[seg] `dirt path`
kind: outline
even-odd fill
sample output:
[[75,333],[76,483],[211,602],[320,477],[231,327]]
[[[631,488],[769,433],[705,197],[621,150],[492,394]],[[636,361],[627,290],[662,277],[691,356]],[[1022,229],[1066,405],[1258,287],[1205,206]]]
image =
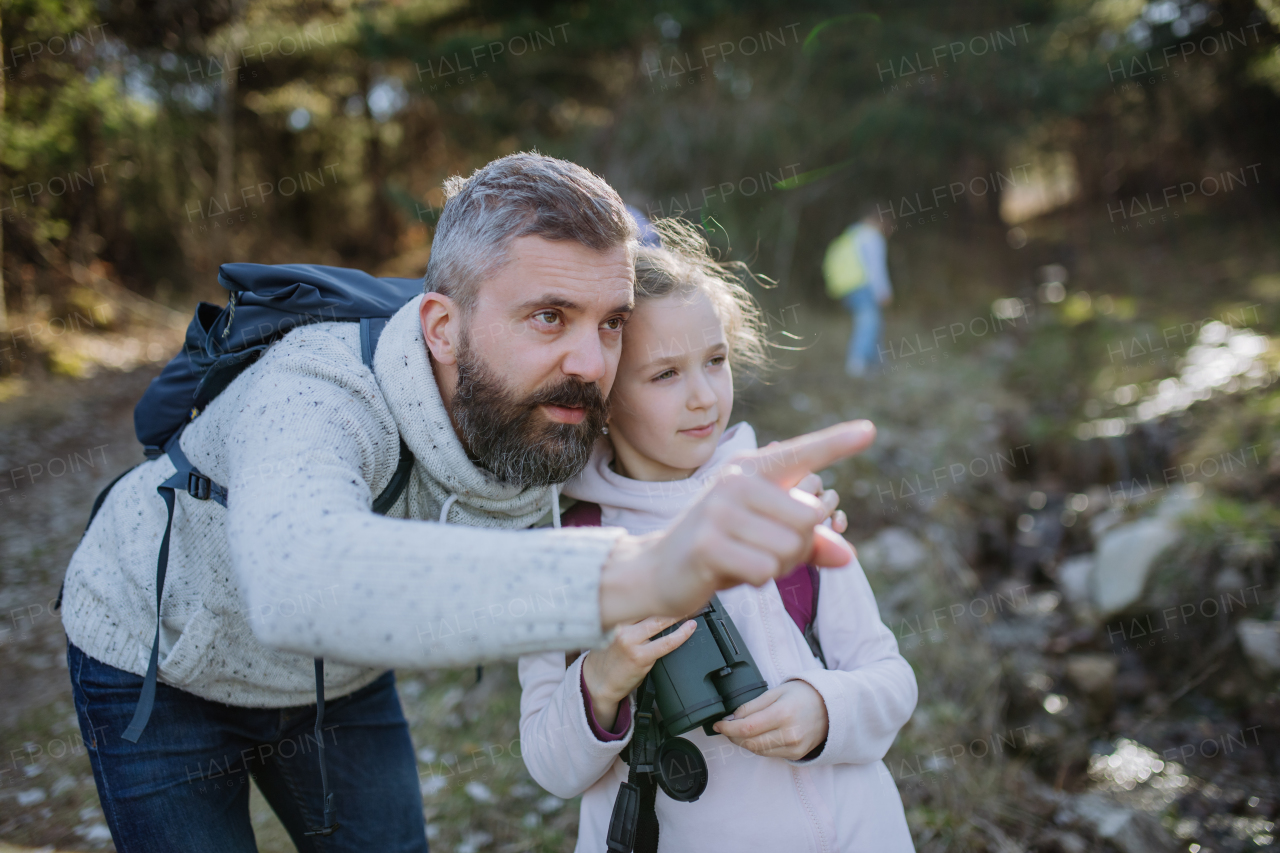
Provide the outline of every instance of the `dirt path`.
[[157,370],[148,368],[128,373],[105,373],[89,381],[57,380],[34,384],[27,393],[0,405],[0,663],[4,685],[0,717],[0,836],[15,842],[79,848],[108,844],[66,677],[65,640],[60,618],[53,607],[69,557],[77,544],[95,496],[112,478],[143,458],[132,428],[132,406]]

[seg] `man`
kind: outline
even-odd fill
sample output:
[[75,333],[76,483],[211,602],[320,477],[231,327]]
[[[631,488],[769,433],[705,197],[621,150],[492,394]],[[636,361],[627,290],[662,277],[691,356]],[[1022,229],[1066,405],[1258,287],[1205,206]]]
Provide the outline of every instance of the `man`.
[[[753,454],[664,535],[633,537],[613,528],[520,532],[549,513],[559,484],[581,469],[602,426],[632,298],[635,225],[609,185],[579,166],[534,154],[515,154],[448,183],[422,295],[403,307],[383,330],[371,371],[363,365],[356,323],[327,323],[295,329],[214,399],[181,436],[181,447],[194,466],[228,489],[227,507],[177,496],[162,606],[159,683],[147,729],[135,743],[121,737],[134,712],[155,629],[155,569],[167,512],[155,489],[175,472],[167,456],[145,463],[116,483],[71,561],[63,606],[73,693],[107,821],[119,851],[254,851],[247,806],[250,774],[301,850],[425,851],[426,844],[415,759],[389,667],[451,666],[535,651],[599,646],[613,626],[652,615],[687,613],[719,588],[766,581],[806,558],[835,566],[849,560],[848,547],[817,525],[831,507],[787,489],[801,477],[869,444],[870,424],[843,425]],[[385,518],[370,509],[396,467],[401,436],[416,458],[409,485]],[[317,759],[322,743],[340,827],[326,825]],[[312,700],[313,656],[326,658],[323,723]]]
[[823,269],[828,296],[841,301],[854,318],[854,325],[847,350],[845,366],[846,372],[850,377],[863,377],[870,367],[880,362],[879,342],[881,323],[881,308],[887,306],[893,297],[887,267],[887,238],[893,233],[894,224],[881,216],[878,206],[872,205],[865,210],[860,221],[853,224],[830,244],[824,259]]

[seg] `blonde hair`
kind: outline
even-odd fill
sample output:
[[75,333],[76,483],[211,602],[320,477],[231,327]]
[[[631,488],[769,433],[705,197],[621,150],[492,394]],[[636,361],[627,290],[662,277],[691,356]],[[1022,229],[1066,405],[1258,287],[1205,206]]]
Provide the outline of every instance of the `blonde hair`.
[[668,218],[651,223],[661,240],[661,247],[640,246],[635,253],[635,295],[637,302],[677,294],[691,296],[700,292],[708,297],[724,328],[730,363],[735,366],[746,366],[760,373],[772,364],[767,352],[766,329],[762,308],[744,285],[744,281],[758,280],[742,262],[719,263],[713,258],[708,242],[695,226],[682,219]]

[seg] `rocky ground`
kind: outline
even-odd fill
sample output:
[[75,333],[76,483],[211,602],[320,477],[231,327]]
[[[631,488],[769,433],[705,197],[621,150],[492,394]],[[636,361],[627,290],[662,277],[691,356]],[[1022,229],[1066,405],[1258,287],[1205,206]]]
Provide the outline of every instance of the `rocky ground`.
[[[741,392],[735,416],[752,421],[764,442],[856,416],[875,419],[880,436],[873,450],[826,473],[849,513],[855,541],[882,611],[920,683],[920,705],[887,757],[920,851],[1276,851],[1275,822],[1280,816],[1280,631],[1276,546],[1280,525],[1280,394],[1274,339],[1280,278],[1257,273],[1280,266],[1272,257],[1216,262],[1210,250],[1180,266],[1216,285],[1175,289],[1200,294],[1200,304],[1142,300],[1140,282],[1158,254],[1129,253],[1107,273],[1055,270],[1054,240],[1041,236],[1023,270],[983,270],[981,284],[956,280],[956,256],[911,255],[904,281],[928,281],[949,263],[960,302],[920,289],[920,311],[891,317],[887,369],[872,380],[851,381],[839,367],[847,319],[791,300],[770,309],[773,337],[800,348],[779,354],[780,370]],[[55,379],[32,367],[0,407],[0,655],[5,687],[0,707],[0,844],[67,850],[111,850],[69,701],[60,624],[49,607],[94,495],[106,480],[141,457],[131,433],[131,406],[156,368],[143,358],[85,379]],[[513,665],[498,665],[477,684],[474,669],[400,673],[402,698],[418,750],[421,788],[433,849],[464,851],[569,851],[576,837],[576,805],[549,795],[530,780],[518,756],[518,686]],[[255,794],[253,817],[263,851],[292,850],[278,823]],[[1179,264],[1166,258],[1165,280],[1177,278]]]

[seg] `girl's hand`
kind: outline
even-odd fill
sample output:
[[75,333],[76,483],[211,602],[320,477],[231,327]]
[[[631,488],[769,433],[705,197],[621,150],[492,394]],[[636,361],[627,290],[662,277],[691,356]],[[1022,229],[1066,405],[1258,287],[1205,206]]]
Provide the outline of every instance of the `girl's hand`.
[[696,620],[688,620],[677,630],[666,636],[650,641],[650,637],[678,622],[681,618],[653,617],[633,624],[620,627],[611,643],[603,652],[593,651],[588,653],[583,664],[583,674],[590,696],[596,721],[605,730],[611,729],[616,720],[618,706],[643,680],[657,660],[681,645],[691,636],[697,625]]
[[726,735],[733,743],[761,756],[796,760],[800,759],[826,740],[829,724],[825,703],[818,691],[804,681],[788,681],[739,707],[732,716],[714,724],[713,728],[719,733]]

